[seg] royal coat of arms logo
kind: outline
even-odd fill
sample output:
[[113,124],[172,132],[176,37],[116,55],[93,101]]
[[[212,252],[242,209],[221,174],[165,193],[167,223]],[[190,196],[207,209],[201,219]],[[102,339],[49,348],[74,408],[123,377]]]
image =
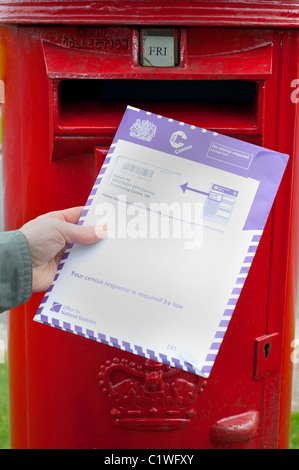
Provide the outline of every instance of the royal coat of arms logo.
[[130,136],[144,141],[151,141],[155,135],[157,127],[153,123],[148,120],[143,120],[137,119],[130,129]]

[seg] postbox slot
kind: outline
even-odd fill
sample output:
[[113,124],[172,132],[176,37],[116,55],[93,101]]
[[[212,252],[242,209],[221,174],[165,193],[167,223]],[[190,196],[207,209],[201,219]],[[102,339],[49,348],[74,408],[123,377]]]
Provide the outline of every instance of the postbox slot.
[[118,79],[112,80],[106,79],[100,80],[87,79],[83,80],[61,80],[60,93],[61,104],[72,102],[90,102],[115,103],[119,102],[170,103],[224,104],[237,105],[250,105],[254,104],[257,91],[257,87],[255,82],[246,80],[122,80]]
[[135,106],[182,121],[203,127],[214,129],[221,129],[238,134],[250,132],[254,134],[258,132],[261,84],[250,80],[135,80],[106,79],[98,80],[90,79],[78,80],[63,80],[57,83],[56,100],[54,107],[54,133],[60,135],[96,135],[103,138],[98,144],[109,145],[115,133],[127,104]]

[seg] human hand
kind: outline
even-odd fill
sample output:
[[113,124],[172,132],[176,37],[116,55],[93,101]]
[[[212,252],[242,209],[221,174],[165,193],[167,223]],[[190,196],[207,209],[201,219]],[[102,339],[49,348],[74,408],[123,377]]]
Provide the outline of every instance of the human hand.
[[21,227],[20,231],[25,235],[30,249],[32,261],[32,271],[33,275],[32,288],[32,292],[39,292],[47,290],[53,282],[58,266],[68,243],[89,244],[93,244],[106,236],[106,227],[101,227],[87,226],[80,226],[76,224],[84,207],[75,207],[66,210],[50,212],[30,221]]

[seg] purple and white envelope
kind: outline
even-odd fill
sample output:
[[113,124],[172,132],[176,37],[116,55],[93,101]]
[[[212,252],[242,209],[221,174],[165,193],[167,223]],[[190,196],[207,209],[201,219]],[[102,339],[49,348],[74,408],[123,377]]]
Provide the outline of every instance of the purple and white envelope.
[[288,156],[168,118],[128,106],[78,223],[86,225],[107,224],[108,232],[105,239],[92,246],[69,245],[59,266],[53,283],[45,295],[34,320],[123,350],[168,364],[205,377],[209,376],[251,265],[288,160]]

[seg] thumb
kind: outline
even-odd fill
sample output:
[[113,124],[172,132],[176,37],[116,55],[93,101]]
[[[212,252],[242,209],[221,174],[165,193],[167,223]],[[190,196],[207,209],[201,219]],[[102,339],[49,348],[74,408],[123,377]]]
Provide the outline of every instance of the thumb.
[[59,230],[61,234],[65,239],[67,243],[82,244],[86,245],[95,243],[104,238],[107,232],[107,227],[108,226],[104,225],[100,227],[90,226],[82,226],[76,225],[72,223],[61,221],[60,224]]

